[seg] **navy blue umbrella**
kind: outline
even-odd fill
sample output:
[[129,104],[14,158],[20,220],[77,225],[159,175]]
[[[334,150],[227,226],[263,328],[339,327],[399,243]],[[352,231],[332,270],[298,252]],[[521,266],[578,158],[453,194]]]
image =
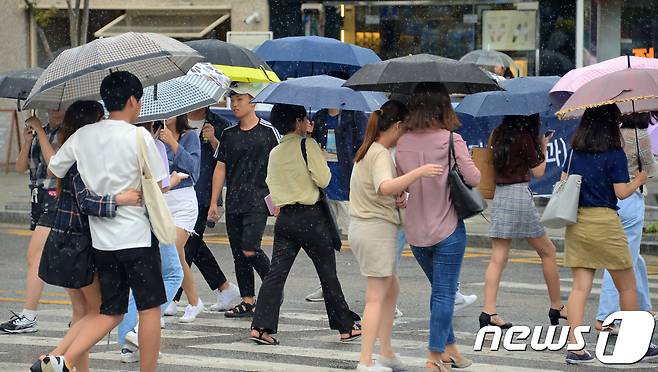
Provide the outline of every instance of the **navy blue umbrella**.
[[334,108],[345,110],[371,112],[380,108],[388,99],[384,93],[356,91],[342,86],[345,80],[324,75],[291,79],[280,83],[271,83],[255,97],[251,102],[274,104],[278,103],[291,104],[317,109]]
[[254,53],[266,62],[276,73],[281,79],[310,76],[340,72],[349,77],[361,67],[367,64],[382,61],[375,52],[369,49],[345,43],[335,39],[316,36],[305,36],[301,37],[289,37],[266,41],[261,45],[254,49]]
[[456,112],[475,117],[483,117],[513,115],[521,115],[526,116],[537,114],[544,116],[551,116],[560,109],[553,104],[549,97],[549,91],[560,78],[556,76],[549,76],[545,77],[521,77],[499,82],[504,91],[493,91],[474,94],[465,97],[457,107]]

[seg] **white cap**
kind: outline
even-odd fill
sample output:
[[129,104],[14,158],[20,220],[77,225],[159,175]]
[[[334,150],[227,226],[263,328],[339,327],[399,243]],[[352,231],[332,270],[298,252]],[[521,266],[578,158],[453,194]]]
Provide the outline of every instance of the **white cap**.
[[236,94],[248,94],[253,98],[257,96],[267,85],[266,83],[251,83],[237,82],[233,82],[230,86],[230,91],[231,91],[229,95]]

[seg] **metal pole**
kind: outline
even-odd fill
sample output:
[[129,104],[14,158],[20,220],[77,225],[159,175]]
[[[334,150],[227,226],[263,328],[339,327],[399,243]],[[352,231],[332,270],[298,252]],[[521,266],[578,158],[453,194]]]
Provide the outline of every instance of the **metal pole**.
[[583,66],[584,36],[584,0],[576,0],[576,33],[575,37],[576,43],[575,48],[575,52],[576,68],[584,67]]

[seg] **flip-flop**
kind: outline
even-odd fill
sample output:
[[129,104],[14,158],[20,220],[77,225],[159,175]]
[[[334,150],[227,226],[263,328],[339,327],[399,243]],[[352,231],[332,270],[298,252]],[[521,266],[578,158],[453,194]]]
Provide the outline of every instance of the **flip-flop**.
[[268,345],[270,346],[279,345],[279,341],[274,337],[270,334],[271,341],[263,337],[266,332],[261,329],[256,328],[252,329],[255,330],[260,334],[257,336],[250,336],[250,340],[251,340],[260,345]]

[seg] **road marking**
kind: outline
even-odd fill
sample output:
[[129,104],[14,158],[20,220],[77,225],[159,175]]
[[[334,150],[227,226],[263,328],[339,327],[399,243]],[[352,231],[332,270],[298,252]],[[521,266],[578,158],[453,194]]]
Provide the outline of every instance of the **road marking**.
[[[545,284],[535,284],[515,282],[506,282],[504,281],[500,283],[499,287],[503,288],[516,289],[523,289],[544,291],[548,292]],[[561,286],[561,292],[566,293],[571,293],[571,286]],[[600,288],[592,288],[591,294],[600,294],[601,291]],[[482,286],[486,285],[482,282],[477,283],[469,283],[469,286]],[[658,293],[650,293],[650,299],[658,299]]]
[[[204,331],[185,330],[175,329],[167,329],[166,327],[161,332],[162,338],[169,339],[195,339],[205,337],[213,337],[232,336],[232,333],[219,333]],[[39,330],[66,332],[68,331],[68,323],[65,321],[56,322],[50,321],[40,321],[38,323]],[[116,336],[116,331],[113,329],[113,336]]]
[[[66,300],[54,300],[42,299],[38,301],[40,304],[44,304],[65,305],[70,305],[71,303],[70,301]],[[0,302],[6,302],[23,303],[26,299],[22,298],[0,297]]]
[[[64,297],[68,298],[68,294],[65,292],[42,292],[42,296]],[[23,290],[1,290],[0,288],[0,293],[1,293],[22,294],[23,296],[26,292]]]

